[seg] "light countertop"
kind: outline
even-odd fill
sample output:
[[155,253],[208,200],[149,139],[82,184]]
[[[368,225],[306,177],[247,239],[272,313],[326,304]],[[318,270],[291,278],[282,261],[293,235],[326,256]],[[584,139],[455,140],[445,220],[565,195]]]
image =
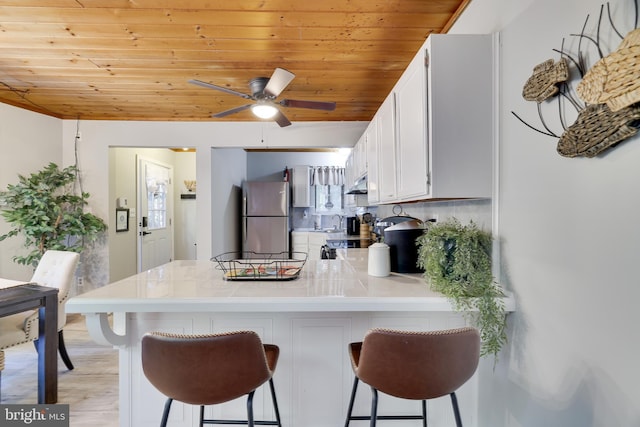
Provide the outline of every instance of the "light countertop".
[[[452,311],[451,305],[441,294],[431,291],[421,274],[393,274],[382,278],[367,276],[367,249],[338,250],[338,260],[311,260],[307,261],[298,279],[286,281],[229,281],[223,279],[223,273],[215,262],[202,260],[196,261],[175,261],[71,298],[66,304],[66,311],[72,313],[138,312],[257,311],[264,312],[287,311],[442,311]],[[507,297],[507,307],[513,310],[513,300]]]

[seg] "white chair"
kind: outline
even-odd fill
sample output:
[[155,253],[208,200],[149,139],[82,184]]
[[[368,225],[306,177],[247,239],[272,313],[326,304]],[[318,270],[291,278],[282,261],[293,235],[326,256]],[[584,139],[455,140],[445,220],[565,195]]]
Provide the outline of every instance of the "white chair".
[[[58,347],[60,355],[66,366],[70,371],[74,368],[65,348],[63,336],[63,328],[66,323],[65,303],[68,298],[78,262],[80,257],[78,253],[68,251],[48,250],[43,255],[32,277],[31,282],[46,286],[58,288]],[[0,353],[4,349],[32,341],[36,341],[38,337],[38,310],[32,310],[0,318]]]

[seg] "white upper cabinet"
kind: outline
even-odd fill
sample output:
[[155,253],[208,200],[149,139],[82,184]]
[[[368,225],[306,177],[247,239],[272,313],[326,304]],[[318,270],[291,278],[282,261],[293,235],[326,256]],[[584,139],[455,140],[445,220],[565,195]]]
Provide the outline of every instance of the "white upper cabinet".
[[395,94],[393,91],[385,100],[376,114],[378,127],[378,194],[380,203],[393,202],[397,198],[396,177],[396,138],[395,119],[396,109]]
[[311,166],[303,165],[301,166],[294,166],[292,169],[292,203],[293,207],[312,207],[314,204],[314,200],[313,187],[311,182],[312,178],[312,170]]
[[358,180],[367,175],[367,144],[366,131],[362,138],[361,137],[354,148],[354,167],[356,178]]
[[379,188],[378,165],[379,137],[378,139],[378,120],[376,115],[365,131],[367,168],[367,200],[370,205],[374,205],[379,203]]
[[369,203],[391,203],[435,199],[490,198],[492,190],[493,104],[493,39],[491,35],[430,35],[376,114],[374,120],[377,125],[377,156],[372,146],[368,148],[368,163],[369,191],[377,184],[378,193],[369,197]]
[[355,182],[355,176],[353,163],[354,159],[354,150],[352,149],[351,153],[347,157],[345,161],[344,182],[344,189],[345,193],[348,192],[351,187]]
[[425,110],[426,94],[426,79],[425,58],[424,52],[414,58],[394,88],[396,107],[396,154],[397,188],[396,198],[402,200],[422,197],[428,194],[428,167]]
[[367,175],[367,148],[366,133],[359,138],[345,162],[345,192],[348,192],[356,183],[358,181]]
[[490,198],[492,194],[493,100],[493,37],[489,35],[431,35],[425,44],[428,57],[426,99],[427,136],[430,158],[430,168],[427,172],[430,179],[430,192],[426,195],[431,198]]

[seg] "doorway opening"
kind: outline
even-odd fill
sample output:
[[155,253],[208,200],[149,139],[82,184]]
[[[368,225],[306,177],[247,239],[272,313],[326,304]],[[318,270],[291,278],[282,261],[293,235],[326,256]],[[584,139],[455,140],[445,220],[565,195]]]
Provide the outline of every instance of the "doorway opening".
[[109,179],[110,211],[114,212],[125,199],[128,204],[130,228],[126,231],[116,231],[116,226],[110,227],[109,233],[110,281],[123,279],[153,266],[160,260],[193,260],[197,259],[196,234],[196,193],[195,189],[196,169],[196,149],[184,149],[129,147],[109,147]]

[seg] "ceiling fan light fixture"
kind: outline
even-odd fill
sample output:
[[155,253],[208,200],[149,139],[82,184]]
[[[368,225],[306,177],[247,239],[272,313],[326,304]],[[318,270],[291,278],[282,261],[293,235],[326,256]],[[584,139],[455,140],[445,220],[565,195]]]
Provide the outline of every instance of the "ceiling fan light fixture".
[[276,99],[291,82],[296,75],[282,68],[276,68],[270,78],[264,77],[257,77],[249,81],[249,86],[251,90],[251,95],[233,90],[227,87],[213,84],[198,80],[189,80],[190,83],[240,97],[254,102],[220,112],[212,115],[215,118],[221,118],[250,109],[257,118],[264,119],[272,119],[281,127],[286,127],[292,124],[290,120],[284,115],[279,107],[287,107],[331,111],[335,110],[336,106],[335,102],[286,99],[276,102]]
[[265,119],[271,119],[276,115],[278,111],[276,107],[272,105],[264,103],[257,103],[251,107],[253,114],[260,118]]

